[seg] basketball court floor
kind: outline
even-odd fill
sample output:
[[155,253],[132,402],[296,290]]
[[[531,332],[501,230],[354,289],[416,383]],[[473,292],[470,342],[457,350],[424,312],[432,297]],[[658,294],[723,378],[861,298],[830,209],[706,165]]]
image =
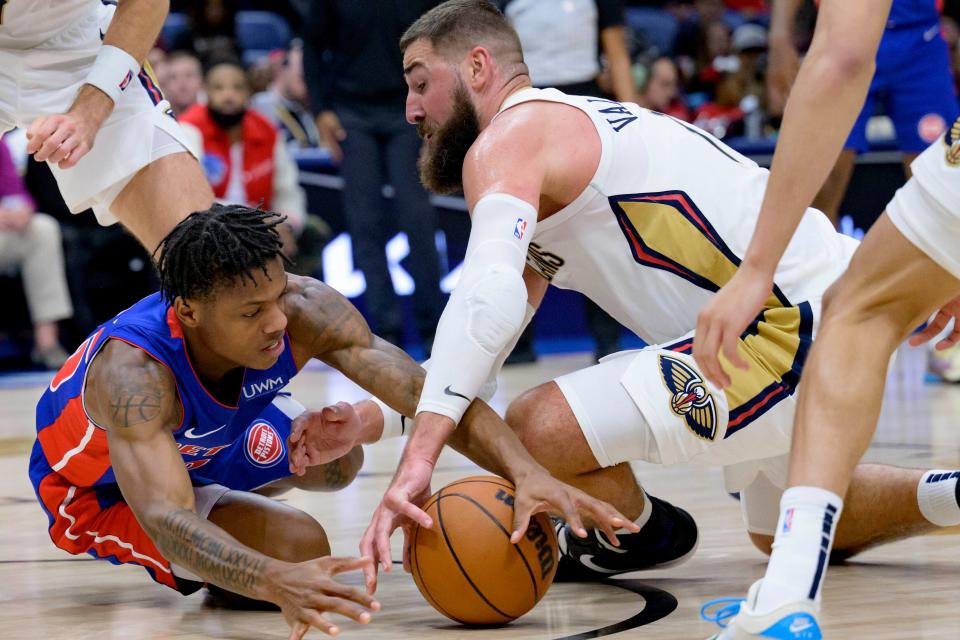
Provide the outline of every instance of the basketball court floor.
[[[226,611],[207,608],[202,592],[186,598],[153,583],[142,569],[71,556],[53,547],[46,534],[46,518],[35,500],[27,475],[28,452],[32,442],[34,405],[48,380],[39,378],[0,389],[0,639],[221,639],[252,640],[288,638],[288,629],[279,613]],[[649,492],[688,508],[700,524],[700,549],[688,563],[666,570],[639,573],[604,584],[555,584],[533,612],[505,627],[487,630],[464,629],[431,609],[399,566],[381,580],[378,596],[384,608],[367,627],[338,619],[344,638],[429,638],[467,640],[627,638],[704,639],[716,629],[699,618],[700,605],[715,597],[742,597],[750,583],[762,575],[766,560],[750,543],[743,530],[737,502],[724,493],[720,470],[687,467],[665,469],[637,464],[636,471]],[[887,640],[960,638],[960,535],[938,535],[904,541],[869,551],[846,565],[831,567],[825,589],[823,621],[827,638]],[[891,373],[881,425],[867,459],[912,467],[960,468],[960,387],[923,383],[923,356],[918,350],[903,349]],[[369,447],[361,476],[346,490],[333,494],[290,493],[282,498],[316,516],[325,525],[336,555],[355,555],[359,538],[392,473],[402,443],[395,441]],[[500,410],[524,389],[590,362],[587,354],[543,357],[537,364],[507,368],[494,406]],[[294,396],[311,408],[364,395],[335,372],[312,366],[291,384]],[[433,488],[478,472],[476,467],[457,454],[443,454]],[[400,533],[394,537],[395,553],[399,553]],[[360,585],[358,574],[347,579]]]

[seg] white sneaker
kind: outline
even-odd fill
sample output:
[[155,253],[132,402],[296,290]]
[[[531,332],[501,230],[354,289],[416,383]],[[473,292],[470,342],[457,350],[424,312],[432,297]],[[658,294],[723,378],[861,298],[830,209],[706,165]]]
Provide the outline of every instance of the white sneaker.
[[[815,603],[808,600],[784,605],[766,614],[760,615],[753,612],[761,582],[757,580],[750,588],[746,600],[722,599],[709,602],[701,609],[701,615],[705,620],[717,623],[723,630],[708,640],[746,640],[764,638],[775,640],[822,640],[823,636],[818,622],[819,606]],[[707,612],[716,606],[721,608]]]

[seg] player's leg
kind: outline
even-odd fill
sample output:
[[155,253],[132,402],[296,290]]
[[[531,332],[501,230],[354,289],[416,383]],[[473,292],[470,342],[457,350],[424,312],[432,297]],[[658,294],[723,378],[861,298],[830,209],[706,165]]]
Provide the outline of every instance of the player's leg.
[[[838,523],[831,561],[845,560],[869,548],[906,538],[936,532],[960,533],[960,507],[954,520],[940,514],[939,495],[934,494],[933,482],[927,480],[950,482],[952,473],[960,476],[960,471],[927,471],[874,464],[859,464],[856,469],[844,500],[844,514]],[[759,475],[758,480],[741,492],[741,503],[751,540],[763,553],[770,554],[778,521],[780,500],[783,490]]]
[[558,580],[592,580],[634,570],[664,566],[686,559],[696,548],[698,537],[696,525],[688,513],[662,500],[648,495],[639,487],[627,460],[660,461],[656,440],[635,402],[618,382],[633,359],[625,355],[534,388],[516,399],[508,408],[506,419],[535,458],[556,477],[600,499],[608,501],[643,528],[637,534],[618,534],[622,546],[616,550],[596,529],[585,541],[570,535],[562,523],[558,526],[561,554]]
[[834,166],[814,200],[811,206],[824,212],[836,228],[839,224],[840,214],[840,208],[846,193],[853,172],[857,153],[852,149],[843,149],[840,154]]
[[[740,615],[720,637],[758,637],[765,628],[791,619],[815,623],[821,586],[843,503],[857,464],[869,444],[876,427],[888,364],[893,351],[932,311],[960,293],[960,282],[899,232],[886,212],[873,226],[853,258],[848,270],[825,296],[821,326],[804,370],[791,451],[789,487],[781,499],[780,516],[773,551],[764,579],[752,588]],[[892,204],[908,205],[904,213],[923,223],[925,206],[937,217],[941,209],[920,191],[914,179],[902,190]],[[938,500],[940,508],[950,510],[950,503]]]
[[[287,504],[255,493],[239,491],[226,491],[219,496],[209,511],[208,520],[220,527],[243,544],[273,558],[292,563],[301,562],[331,554],[326,531],[312,516]],[[208,589],[214,604],[234,608],[275,608],[272,604],[255,601],[209,584]],[[198,491],[198,512],[203,509],[201,487]],[[173,566],[174,573],[180,576],[182,572]]]
[[213,201],[213,193],[197,159],[185,150],[158,158],[138,171],[108,206],[113,215],[151,252],[157,248],[160,242],[174,226],[192,212],[208,209]]

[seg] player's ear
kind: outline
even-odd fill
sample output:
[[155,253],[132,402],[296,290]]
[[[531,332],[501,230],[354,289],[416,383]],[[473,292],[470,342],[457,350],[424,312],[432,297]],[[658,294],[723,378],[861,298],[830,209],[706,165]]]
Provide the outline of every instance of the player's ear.
[[199,305],[194,301],[188,301],[183,298],[178,296],[174,301],[173,306],[175,312],[182,326],[195,327],[199,324],[199,315],[198,311]]

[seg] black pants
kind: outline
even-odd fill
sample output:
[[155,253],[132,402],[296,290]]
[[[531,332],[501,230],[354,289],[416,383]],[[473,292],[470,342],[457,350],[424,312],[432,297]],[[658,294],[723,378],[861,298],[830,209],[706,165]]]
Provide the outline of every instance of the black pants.
[[[414,281],[415,289],[413,297],[415,315],[421,336],[432,336],[442,309],[442,299],[439,288],[439,259],[436,247],[437,214],[419,180],[416,166],[421,143],[414,127],[405,122],[403,101],[383,104],[341,103],[334,108],[347,135],[342,143],[343,159],[340,169],[344,182],[344,209],[352,241],[354,265],[364,273],[366,284],[365,303],[374,331],[396,343],[402,333],[402,317],[388,269],[385,246],[393,229],[407,233],[410,249],[405,265]],[[394,190],[394,222],[387,220],[387,205],[382,196],[383,184],[390,184]]]

